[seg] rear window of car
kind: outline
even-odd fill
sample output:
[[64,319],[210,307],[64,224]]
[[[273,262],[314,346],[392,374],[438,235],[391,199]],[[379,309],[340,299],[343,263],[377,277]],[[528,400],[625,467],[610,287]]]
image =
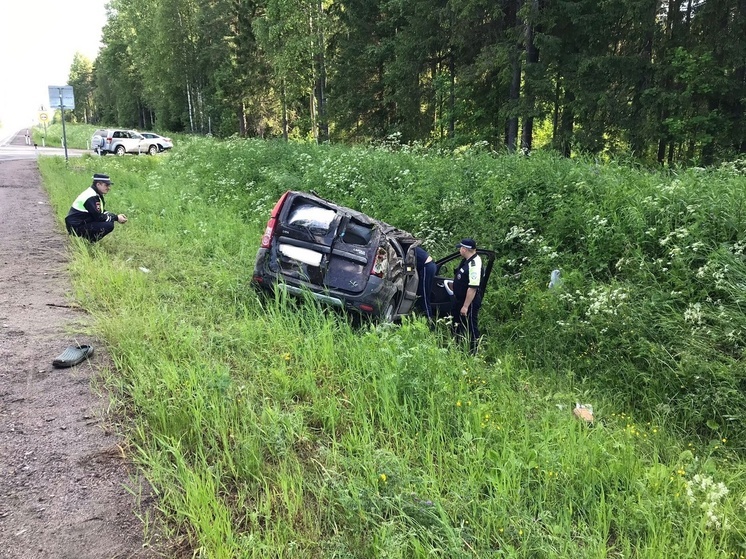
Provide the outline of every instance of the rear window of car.
[[334,210],[306,202],[301,202],[296,204],[292,207],[287,220],[288,224],[306,228],[325,233],[328,232],[336,215]]

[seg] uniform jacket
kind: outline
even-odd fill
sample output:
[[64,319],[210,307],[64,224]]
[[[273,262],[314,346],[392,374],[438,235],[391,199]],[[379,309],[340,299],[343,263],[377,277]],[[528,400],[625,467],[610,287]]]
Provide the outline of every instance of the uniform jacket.
[[81,193],[73,203],[65,219],[66,224],[71,227],[76,227],[94,222],[106,222],[117,221],[117,214],[105,211],[105,203],[104,196],[93,185]]
[[476,254],[468,259],[462,259],[459,265],[456,269],[453,283],[454,299],[458,305],[463,304],[466,298],[466,294],[469,287],[473,287],[477,289],[476,301],[481,301],[481,294],[479,290],[482,278],[482,265],[481,258]]

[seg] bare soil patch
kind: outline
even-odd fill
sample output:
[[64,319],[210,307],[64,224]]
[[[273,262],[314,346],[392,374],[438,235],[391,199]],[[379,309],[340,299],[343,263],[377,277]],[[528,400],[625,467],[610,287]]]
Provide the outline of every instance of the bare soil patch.
[[[57,224],[42,185],[36,161],[0,161],[0,558],[14,559],[51,558],[130,558],[143,559],[163,556],[153,541],[144,542],[142,522],[138,519],[152,504],[152,496],[127,459],[107,411],[108,398],[92,389],[99,371],[108,365],[105,347],[93,337],[74,334],[83,330],[89,318],[69,300],[70,282],[67,273],[67,235]],[[95,352],[90,360],[70,369],[54,369],[51,363],[69,344],[93,344]]]

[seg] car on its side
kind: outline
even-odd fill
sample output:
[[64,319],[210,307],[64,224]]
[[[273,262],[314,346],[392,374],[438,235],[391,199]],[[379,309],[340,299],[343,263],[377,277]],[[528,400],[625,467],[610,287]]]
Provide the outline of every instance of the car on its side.
[[[157,147],[158,152],[162,152],[173,148],[173,142],[171,138],[162,136],[158,134],[151,132],[140,132],[140,135],[153,144]],[[150,154],[150,147],[148,152]]]
[[[256,257],[252,283],[257,289],[271,291],[279,288],[299,297],[309,294],[320,302],[383,321],[397,320],[415,310],[419,278],[416,268],[415,248],[421,242],[409,233],[350,208],[338,205],[311,193],[287,190],[280,198],[272,211]],[[445,278],[436,273],[431,299],[436,312],[445,316],[450,310],[450,297],[445,286]],[[482,287],[485,288],[494,262],[494,252],[479,250],[486,259]],[[435,263],[445,272],[460,254],[454,253]]]
[[125,129],[99,129],[94,132],[91,143],[91,149],[95,152],[101,155],[114,154],[121,156],[128,154],[145,154],[154,155],[160,151],[157,141],[145,137],[135,130]]

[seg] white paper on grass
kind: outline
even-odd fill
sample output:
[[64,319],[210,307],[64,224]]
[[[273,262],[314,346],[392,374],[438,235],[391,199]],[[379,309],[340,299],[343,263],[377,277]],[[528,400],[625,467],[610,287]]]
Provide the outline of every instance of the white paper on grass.
[[313,250],[286,244],[279,244],[279,251],[287,257],[312,266],[319,266],[321,262],[322,254]]

